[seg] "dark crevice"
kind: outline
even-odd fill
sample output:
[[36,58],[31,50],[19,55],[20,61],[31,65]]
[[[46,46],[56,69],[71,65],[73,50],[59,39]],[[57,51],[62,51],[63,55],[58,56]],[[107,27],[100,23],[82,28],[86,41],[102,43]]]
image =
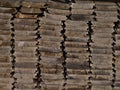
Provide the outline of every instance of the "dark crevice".
[[87,36],[88,34],[88,38],[87,47],[88,47],[87,52],[89,53],[88,58],[88,62],[89,66],[88,75],[89,73],[88,81],[86,89],[89,90],[91,90],[92,86],[92,81],[91,83],[92,77],[92,73],[93,75],[92,70],[92,63],[93,65],[92,58],[92,54],[91,47],[91,43],[93,43],[92,36],[93,33],[92,24],[90,20],[87,24],[88,24],[88,30],[87,28],[88,32]]
[[14,53],[15,53],[15,33],[14,35],[15,31],[14,26],[14,22],[13,22],[16,17],[16,15],[20,10],[22,6],[16,8],[16,13],[12,14],[11,21],[10,25],[11,23],[11,34],[10,47],[11,45],[10,53],[11,61],[12,67],[11,65],[12,70],[10,74],[12,79],[13,79],[11,90],[14,90],[15,89],[15,85],[17,82],[17,78],[13,75],[15,75],[15,69],[16,59],[15,61],[16,57]]
[[36,89],[40,89],[41,88],[41,84],[43,81],[41,73],[41,62],[40,64],[41,59],[41,55],[39,45],[39,41],[41,37],[39,29],[40,27],[40,22],[39,18],[44,16],[44,13],[40,14],[37,16],[37,21],[35,22],[37,25],[36,29],[35,27],[36,35],[36,39],[35,37],[36,41],[36,45],[37,47],[35,51],[37,53],[35,54],[37,58],[36,67],[35,74],[35,78],[33,78],[33,81],[36,83],[35,88]]
[[62,60],[63,70],[63,74],[64,78],[63,89],[61,90],[65,90],[65,86],[67,85],[66,80],[67,82],[67,72],[66,59],[66,54],[67,54],[65,50],[65,44],[66,38],[65,34],[66,28],[65,30],[66,25],[65,27],[65,21],[61,21],[62,25],[61,36],[62,34],[63,40],[61,43],[61,45],[62,55],[63,53],[62,58],[63,62]]
[[112,82],[111,87],[114,88],[115,87],[116,73],[116,64],[115,66],[116,60],[115,50],[116,42],[116,36],[119,23],[119,21],[115,22],[114,23],[112,35],[112,39],[113,41],[111,45],[112,45],[112,57],[113,55],[112,62],[112,73],[113,71],[112,78]]

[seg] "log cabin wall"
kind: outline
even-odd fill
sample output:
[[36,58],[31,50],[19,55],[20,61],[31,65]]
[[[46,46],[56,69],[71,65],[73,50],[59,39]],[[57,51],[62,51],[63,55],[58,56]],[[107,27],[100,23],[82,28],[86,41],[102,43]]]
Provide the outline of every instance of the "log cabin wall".
[[118,0],[84,0],[0,0],[0,90],[120,90],[120,1]]

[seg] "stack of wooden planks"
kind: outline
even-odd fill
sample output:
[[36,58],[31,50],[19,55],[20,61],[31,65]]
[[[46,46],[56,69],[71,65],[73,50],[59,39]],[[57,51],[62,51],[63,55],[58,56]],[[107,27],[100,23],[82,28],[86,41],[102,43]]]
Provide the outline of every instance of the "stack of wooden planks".
[[0,0],[0,90],[120,90],[120,69],[119,67],[120,63],[120,29],[120,4],[118,1],[114,2],[105,1],[79,0]]

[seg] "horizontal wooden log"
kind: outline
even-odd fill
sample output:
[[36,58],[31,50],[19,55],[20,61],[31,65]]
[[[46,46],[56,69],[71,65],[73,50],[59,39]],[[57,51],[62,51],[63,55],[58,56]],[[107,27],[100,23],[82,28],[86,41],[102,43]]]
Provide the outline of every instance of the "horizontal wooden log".
[[[36,44],[37,42],[36,41],[17,41],[17,40],[15,41],[15,46],[17,47],[15,49],[19,51],[20,50],[21,51],[26,48],[27,51],[29,51],[32,50],[36,48]],[[22,47],[22,48],[19,47]],[[28,50],[28,49],[30,49]],[[21,50],[20,49],[21,49]]]
[[101,11],[116,11],[118,9],[117,5],[109,5],[111,4],[105,5],[101,5],[103,4],[99,5],[97,3],[96,8],[96,10]]
[[[94,2],[96,3],[96,5],[101,5],[102,6],[102,5],[106,5],[106,6],[115,6],[116,4],[112,2],[101,2],[101,1]],[[110,1],[110,0],[109,0]],[[111,1],[112,1],[112,0]]]
[[47,3],[49,8],[53,8],[58,9],[68,10],[70,7],[70,5],[65,3],[61,3],[52,1],[48,1]]
[[89,10],[93,9],[93,7],[95,4],[91,2],[90,2],[82,1],[84,2],[76,3],[72,3],[71,7],[74,9],[78,9]]
[[[101,27],[93,27],[93,31],[96,33],[107,33],[105,34],[109,33],[112,33],[113,32],[113,28]],[[94,35],[93,34],[93,36],[94,36]]]
[[79,48],[79,47],[83,48],[87,48],[87,44],[85,43],[73,42],[65,42],[65,46],[68,47],[74,47]]
[[10,13],[0,13],[0,19],[10,20],[12,16]]
[[10,46],[10,41],[1,41],[0,39],[0,46],[6,46],[4,47],[9,46]]
[[42,35],[41,34],[42,39],[41,40],[46,41],[50,41],[53,42],[51,41],[56,42],[60,42],[64,39],[62,37],[54,36]]
[[70,18],[72,19],[70,20],[83,21],[93,21],[93,16],[91,15],[77,14],[72,14]]
[[0,65],[0,69],[2,67],[3,68],[7,68],[5,67],[9,68],[7,67],[11,68],[11,63],[9,62],[5,63],[7,62],[3,63],[5,62],[2,63],[1,61]]
[[36,36],[37,38],[36,32],[38,32],[34,30],[32,31],[33,30],[29,31],[29,29],[27,30],[16,30],[14,33],[16,38],[18,35],[18,37],[21,36]]
[[74,26],[73,27],[75,26],[80,26],[78,27],[83,26],[81,27],[86,26],[87,28],[87,25],[88,27],[87,22],[81,21],[76,21],[70,20],[66,20],[65,24],[67,28],[68,27],[72,26],[70,27]]
[[0,52],[0,57],[1,55],[0,60],[0,62],[5,62],[3,63],[7,62],[10,62],[10,57],[8,56],[3,56],[3,53],[2,56]]
[[11,25],[9,24],[2,24],[4,25],[0,25],[0,28],[4,30],[5,29],[10,29],[11,27]]
[[60,15],[52,14],[45,13],[45,17],[49,19],[60,21],[62,20],[66,20],[68,18],[64,15]]
[[111,33],[101,32],[102,33],[95,31],[94,30],[94,35],[91,37],[96,38],[102,38],[100,39],[104,38],[108,39],[106,38],[111,38],[113,36],[111,35],[112,31]]
[[35,41],[36,36],[21,36],[23,37],[19,36],[16,36],[15,39],[17,41]]
[[61,80],[62,80],[64,76],[61,74],[63,73],[59,74],[42,74],[43,81],[44,80],[58,80],[56,79]]
[[45,24],[46,25],[50,25],[61,26],[62,22],[61,24],[61,21],[58,21],[54,20],[44,17],[43,17],[40,22],[40,25]]
[[71,14],[81,14],[88,15],[92,15],[94,11],[95,10],[90,10],[78,9],[72,9],[71,12]]
[[31,52],[27,53],[29,52],[24,52],[16,51],[15,54],[16,57],[27,57],[25,56],[30,57],[36,57],[35,53],[33,52]]
[[74,32],[66,30],[65,35],[68,37],[73,37],[86,38],[86,40],[89,36],[88,37],[87,32],[78,32],[72,31]]
[[22,0],[16,0],[18,1],[13,0],[9,1],[10,0],[1,0],[0,2],[0,6],[3,7],[19,7],[21,3],[20,1]]
[[19,57],[17,56],[15,60],[17,60],[15,61],[19,63],[20,61],[20,63],[25,62],[37,62],[37,59],[39,58],[35,57],[30,57],[30,59],[27,58],[29,57]]
[[21,13],[26,14],[31,14],[36,15],[42,13],[40,14],[44,13],[38,8],[39,9],[35,8],[31,8],[23,7],[20,9]]
[[41,56],[49,57],[56,58],[60,58],[62,56],[62,52],[55,52],[45,51],[41,51]]
[[9,84],[10,85],[6,84],[8,85],[4,84],[0,84],[0,88],[4,90],[10,90],[11,89],[11,85]]
[[[97,90],[95,89],[100,90],[112,90],[111,86],[110,85],[108,86],[109,85],[103,86],[95,86],[95,84],[92,88],[92,90]],[[115,88],[115,90],[116,90],[116,89]]]
[[61,51],[60,47],[53,47],[55,46],[51,47],[39,46],[39,47],[41,51],[49,52],[53,53],[51,52],[57,53],[61,52]]
[[18,62],[20,63],[16,62],[15,67],[18,68],[35,68],[36,66],[35,65],[35,61],[34,63],[32,62]]
[[117,11],[95,11],[98,17],[109,17],[107,16],[112,17],[117,17],[118,13]]
[[[99,17],[101,16],[97,17],[96,18],[98,22],[102,22],[106,23],[113,22],[117,21],[119,19],[116,17],[108,17],[110,16],[102,17],[103,16]],[[107,15],[109,15],[108,13]]]
[[14,8],[12,8],[0,7],[0,13],[8,13],[12,14],[16,13],[16,9]]
[[37,18],[37,15],[33,15],[27,14],[17,13],[16,16],[16,18],[24,18],[29,19],[33,19]]
[[61,45],[60,42],[56,42],[48,41],[40,40],[40,44],[41,46],[50,47],[56,47],[60,48]]
[[43,35],[55,36],[58,37],[56,36],[60,37],[61,33],[56,31],[55,29],[55,31],[49,30],[40,30],[40,34]]
[[50,25],[41,25],[40,29],[38,30],[45,29],[55,31],[61,31],[62,30],[62,26],[58,26]]
[[14,29],[19,30],[29,30],[27,29],[32,30],[36,30],[34,29],[38,26],[36,25],[32,26],[28,25],[23,25],[15,24],[14,27]]
[[12,21],[16,24],[19,24],[22,25],[20,24],[25,25],[35,25],[37,23],[34,23],[38,20],[34,19],[27,19],[21,18],[17,18]]
[[6,36],[5,37],[7,36],[8,38],[10,34],[11,34],[10,29],[1,29],[0,32],[1,32],[0,35],[2,37]]
[[76,48],[72,47],[74,48],[69,47],[65,47],[65,51],[69,53],[69,52],[74,53],[87,53],[87,48]]
[[87,57],[88,59],[88,54],[84,54],[74,53],[67,53],[66,57],[69,58],[74,58],[72,59],[76,58],[79,59],[86,60]]
[[45,69],[45,67],[41,69],[42,74],[43,73],[56,74],[61,73],[62,70],[63,72],[63,68],[60,67],[60,69],[57,65],[56,68],[51,68],[53,67],[49,68],[51,67],[46,67]]
[[63,15],[67,16],[70,15],[70,11],[68,10],[63,10],[57,9],[47,8],[47,9],[50,14]]
[[19,82],[15,85],[17,90],[19,89],[23,89],[27,90],[25,89],[31,90],[32,89],[33,90],[35,86],[33,83],[29,84],[26,84],[24,83]]
[[107,23],[101,22],[103,23],[97,22],[91,22],[93,23],[93,27],[102,28],[111,28],[112,29],[114,25],[114,23],[112,22]]
[[42,1],[36,1],[38,2],[33,1],[31,2],[27,0],[24,0],[22,3],[23,8],[24,7],[31,8],[46,8],[44,6],[46,2],[46,0]]
[[73,37],[68,37],[67,35],[66,41],[71,42],[76,42],[83,43],[87,43],[89,41],[85,38]]

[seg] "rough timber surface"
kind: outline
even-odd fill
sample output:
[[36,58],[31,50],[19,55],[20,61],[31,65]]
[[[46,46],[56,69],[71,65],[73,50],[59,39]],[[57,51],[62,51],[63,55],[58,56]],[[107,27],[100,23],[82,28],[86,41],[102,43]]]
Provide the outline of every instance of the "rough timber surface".
[[120,0],[58,0],[0,0],[0,90],[120,90]]

